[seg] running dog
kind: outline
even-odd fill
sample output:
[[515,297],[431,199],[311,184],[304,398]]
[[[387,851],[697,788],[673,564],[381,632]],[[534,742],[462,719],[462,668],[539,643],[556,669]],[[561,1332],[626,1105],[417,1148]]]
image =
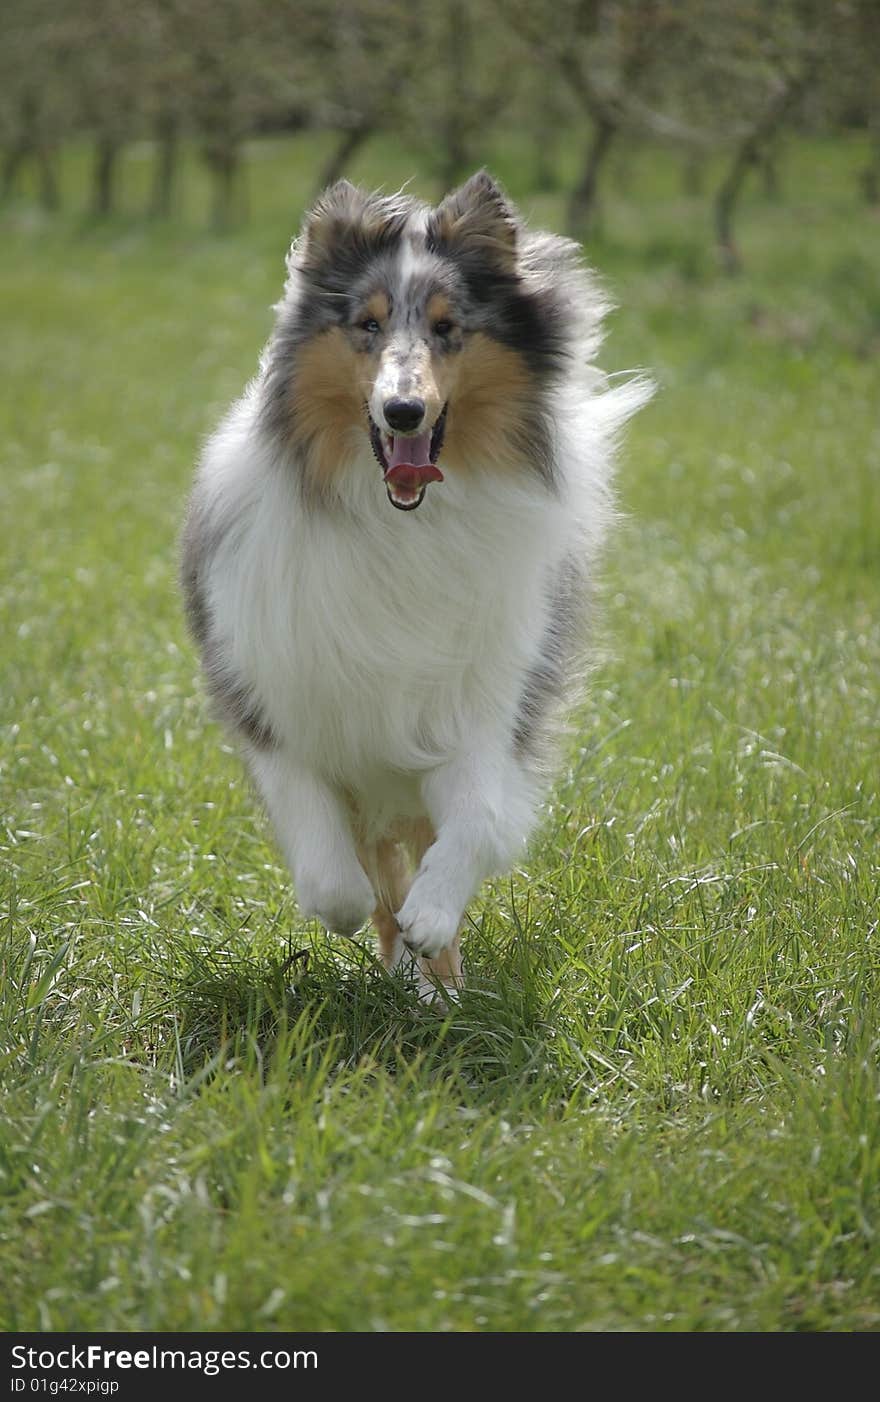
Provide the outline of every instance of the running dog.
[[606,301],[570,240],[529,230],[493,178],[481,171],[432,208],[407,195],[370,194],[342,180],[317,200],[288,256],[286,286],[257,375],[208,441],[201,456],[183,535],[182,580],[188,617],[215,706],[237,736],[292,873],[300,910],[332,931],[352,935],[373,916],[385,967],[413,962],[423,994],[457,986],[463,978],[458,936],[466,907],[485,878],[508,869],[523,851],[551,776],[554,735],[578,677],[597,557],[613,513],[609,478],[618,432],[651,392],[640,378],[611,388],[594,363]]

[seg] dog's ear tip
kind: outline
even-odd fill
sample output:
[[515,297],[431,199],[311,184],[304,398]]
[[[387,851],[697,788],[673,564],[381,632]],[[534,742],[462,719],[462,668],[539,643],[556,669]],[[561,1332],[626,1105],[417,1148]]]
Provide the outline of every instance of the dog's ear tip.
[[461,197],[469,198],[478,197],[490,197],[506,201],[506,197],[500,183],[485,166],[481,166],[457,187],[446,195],[446,199]]
[[357,208],[366,198],[364,191],[347,179],[342,177],[324,186],[307,207],[304,216],[304,224],[308,226],[330,214],[349,211]]
[[298,268],[305,270],[320,268],[339,246],[364,251],[389,246],[399,237],[415,203],[403,194],[383,195],[366,189],[342,178],[327,186],[304,215],[300,233],[294,243],[291,254]]
[[345,177],[340,177],[324,187],[319,196],[320,200],[336,198],[342,196],[349,196],[357,191],[357,187],[349,180]]
[[347,221],[356,214],[362,202],[363,192],[345,178],[341,178],[325,186],[307,207],[303,215],[300,233],[293,247],[301,258],[314,251],[326,236],[326,231],[341,221]]
[[518,237],[518,220],[515,209],[499,184],[485,167],[480,167],[460,186],[446,195],[430,217],[429,230],[433,241],[446,245],[470,246],[471,250],[508,271],[514,267]]
[[500,190],[499,181],[492,175],[486,166],[480,166],[470,177],[466,183],[475,187],[494,190]]
[[513,226],[517,221],[515,208],[499,181],[486,167],[482,165],[459,186],[447,194],[437,208],[442,211],[453,208],[458,214],[465,210],[476,211],[481,208],[494,211],[495,215],[507,221]]
[[315,199],[307,212],[307,219],[314,215],[320,215],[329,210],[350,206],[359,192],[356,186],[345,178],[340,178],[323,187]]

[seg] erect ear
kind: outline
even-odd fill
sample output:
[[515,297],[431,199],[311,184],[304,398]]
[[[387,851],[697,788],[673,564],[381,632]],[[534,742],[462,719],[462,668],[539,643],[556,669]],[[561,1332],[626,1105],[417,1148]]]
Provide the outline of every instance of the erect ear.
[[463,185],[446,196],[429,218],[427,232],[428,244],[439,252],[456,251],[478,257],[502,272],[513,273],[516,267],[518,225],[515,212],[504,193],[485,170],[479,170]]
[[328,187],[305,217],[300,235],[291,247],[288,264],[304,272],[317,272],[333,260],[357,252],[378,251],[401,232],[410,211],[410,204],[401,195],[382,196],[369,193],[343,179]]

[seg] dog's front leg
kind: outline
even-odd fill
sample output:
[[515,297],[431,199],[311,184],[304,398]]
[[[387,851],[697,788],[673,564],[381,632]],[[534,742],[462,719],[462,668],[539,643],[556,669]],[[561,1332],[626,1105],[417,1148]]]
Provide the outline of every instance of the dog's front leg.
[[258,752],[252,756],[252,770],[271,817],[280,847],[292,874],[300,909],[307,918],[316,918],[329,931],[347,935],[355,933],[369,918],[376,901],[369,881],[357,857],[349,817],[341,798],[326,782],[279,751]]
[[408,896],[397,917],[405,943],[417,954],[434,959],[451,945],[457,933],[467,905],[484,878],[510,867],[522,848],[534,820],[535,802],[532,783],[513,755],[483,748],[466,752],[428,774],[422,786],[423,800],[438,836],[424,856]]

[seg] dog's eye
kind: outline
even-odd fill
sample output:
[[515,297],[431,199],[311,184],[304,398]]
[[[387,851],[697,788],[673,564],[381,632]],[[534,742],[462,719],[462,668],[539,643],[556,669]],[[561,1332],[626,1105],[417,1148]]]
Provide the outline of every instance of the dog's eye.
[[451,333],[453,329],[453,323],[448,320],[439,320],[434,325],[433,329],[435,334],[442,338],[448,337]]
[[369,317],[360,322],[360,329],[370,334],[375,334],[381,329],[379,322],[375,317]]

